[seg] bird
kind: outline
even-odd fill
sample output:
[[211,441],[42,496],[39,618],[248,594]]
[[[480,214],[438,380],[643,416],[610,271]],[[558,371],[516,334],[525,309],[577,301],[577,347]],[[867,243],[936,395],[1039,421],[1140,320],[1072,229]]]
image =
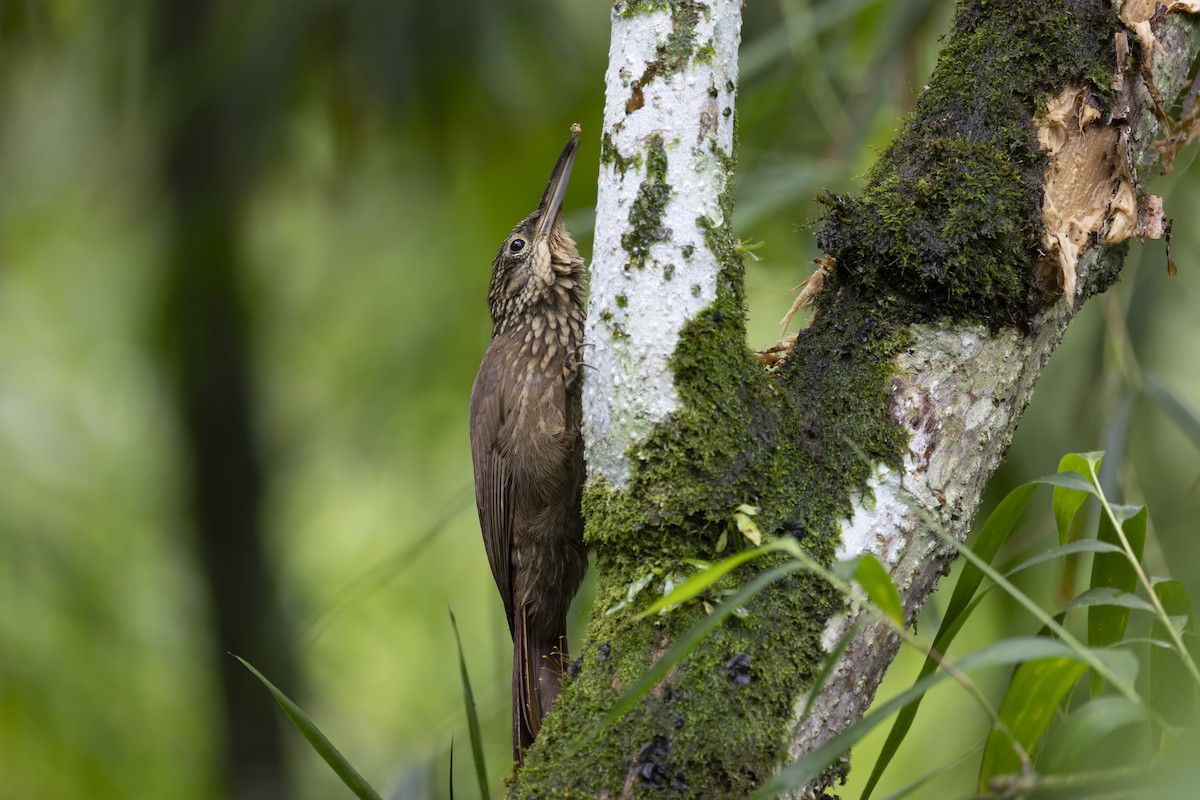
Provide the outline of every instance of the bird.
[[493,334],[472,387],[469,426],[478,514],[488,561],[504,607],[513,644],[512,715],[514,763],[518,769],[560,691],[562,675],[567,665],[566,616],[587,567],[581,502],[585,473],[583,442],[580,430],[586,265],[564,223],[562,205],[580,142],[580,126],[575,123],[536,210],[521,220],[501,243],[492,264],[488,301]]

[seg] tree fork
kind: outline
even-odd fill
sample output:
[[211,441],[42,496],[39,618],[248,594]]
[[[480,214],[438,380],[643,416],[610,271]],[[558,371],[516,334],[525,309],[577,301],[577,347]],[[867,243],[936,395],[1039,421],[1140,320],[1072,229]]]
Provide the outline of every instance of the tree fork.
[[[808,752],[862,715],[898,646],[885,632],[867,625],[851,642],[805,720],[796,719],[829,649],[855,617],[840,596],[807,575],[784,580],[750,604],[746,618],[730,618],[618,722],[597,736],[594,726],[621,693],[705,612],[699,603],[653,620],[632,620],[668,578],[690,574],[684,558],[713,560],[737,504],[757,504],[764,534],[795,536],[821,562],[873,551],[889,569],[912,620],[953,556],[922,528],[915,504],[963,539],[1047,360],[1079,305],[1117,279],[1128,237],[1154,235],[1162,210],[1142,189],[1167,115],[1197,52],[1196,25],[1184,13],[1143,17],[1127,3],[1121,24],[1106,3],[1085,0],[1040,4],[1036,15],[1017,2],[960,3],[952,35],[913,117],[871,173],[861,197],[832,197],[819,241],[834,259],[813,319],[781,366],[765,371],[745,344],[741,262],[730,234],[740,2],[632,2],[614,5],[587,339],[592,345],[584,399],[589,471],[584,514],[600,580],[588,640],[510,795],[514,797],[743,797],[789,759]],[[1056,194],[1069,154],[1073,163],[1114,163],[1120,174],[1096,173],[1087,197]],[[1061,213],[1095,206],[1094,229],[1075,234],[1059,226],[1043,196]],[[718,587],[743,586],[760,566],[739,568]],[[816,797],[844,768],[796,793]],[[1143,81],[1154,75],[1159,108]],[[1153,52],[1151,69],[1138,69],[1138,59]]]

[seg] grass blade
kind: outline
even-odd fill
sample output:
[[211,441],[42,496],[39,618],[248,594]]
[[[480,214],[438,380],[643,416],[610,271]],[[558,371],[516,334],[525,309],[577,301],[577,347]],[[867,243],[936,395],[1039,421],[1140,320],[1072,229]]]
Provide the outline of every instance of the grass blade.
[[[1036,482],[1016,487],[993,510],[972,541],[971,548],[983,561],[991,562],[1014,528],[1037,488]],[[972,602],[985,574],[974,564],[969,562],[964,567],[956,584],[941,624],[932,644],[932,649],[944,654],[975,606]],[[912,724],[920,705],[921,696],[917,696],[915,702],[901,709],[875,763],[863,791],[862,800],[867,800],[898,750]],[[931,658],[926,658],[917,679],[918,684],[936,671],[938,664]]]
[[1038,553],[1030,557],[1004,573],[1006,577],[1010,577],[1024,570],[1041,563],[1063,557],[1087,552],[1096,553],[1123,553],[1123,549],[1116,545],[1091,539],[1084,539]]
[[[752,796],[752,800],[767,800],[806,784],[822,773],[826,768],[893,713],[917,700],[936,684],[950,677],[946,671],[939,671],[920,679],[908,689],[833,737],[820,747],[788,765],[765,783]],[[990,666],[1008,665],[1036,659],[1059,657],[1072,660],[1103,661],[1111,658],[1112,653],[1088,651],[1085,647],[1082,654],[1073,647],[1053,639],[1034,637],[1022,637],[1007,640],[985,647],[961,659],[956,666],[962,671]]]
[[[1118,545],[1122,542],[1113,520],[1121,526],[1136,559],[1141,559],[1145,541],[1147,516],[1145,506],[1139,509],[1125,506],[1112,506],[1113,515],[1101,514],[1096,540]],[[1138,583],[1137,565],[1131,563],[1125,552],[1119,553],[1097,554],[1093,561],[1090,585],[1091,589],[1108,588],[1132,594]],[[1129,620],[1130,609],[1110,604],[1088,608],[1088,644],[1097,647],[1110,645],[1122,639]],[[1092,683],[1092,697],[1096,696],[1103,686],[1103,679],[1094,675]]]
[[1039,772],[1056,773],[1065,773],[1084,768],[1088,757],[1106,736],[1120,728],[1149,721],[1149,715],[1145,707],[1119,696],[1108,696],[1095,699],[1073,712],[1057,726],[1052,735],[1047,738],[1043,750],[1038,759]]
[[482,735],[475,702],[468,674],[462,645],[454,613],[448,608],[449,613],[457,645],[461,678],[464,694],[464,703],[467,714],[472,751],[475,765],[475,769],[481,798],[486,798],[490,796],[482,743]]
[[[1079,681],[1087,668],[1085,664],[1073,658],[1057,657],[1024,662],[1015,671],[1000,709],[1001,720],[1026,753],[1036,753],[1038,744],[1059,706]],[[1009,739],[994,727],[988,737],[980,767],[979,783],[982,790],[994,776],[1020,773],[1023,766]]]
[[766,545],[738,553],[712,565],[687,579],[672,591],[654,602],[646,609],[634,617],[635,620],[641,620],[662,610],[676,606],[695,598],[735,568],[751,560],[774,550],[781,549],[775,542]]
[[361,800],[381,800],[379,795],[348,762],[306,714],[253,666],[243,658],[234,656],[265,685],[284,712],[305,737],[316,752],[324,759],[345,785]]
[[[1115,662],[1098,656],[1096,651],[1085,646],[1056,620],[964,544],[960,542],[944,530],[938,521],[919,507],[914,506],[922,518],[933,529],[937,536],[984,572],[989,578],[1075,652],[1079,654],[1094,670],[1112,683],[1115,689],[1132,701],[1141,702],[1142,698],[1137,694],[1127,668],[1120,671],[1114,669]],[[1112,655],[1117,655],[1112,651],[1099,651]],[[1132,665],[1135,670],[1137,663],[1135,658]]]

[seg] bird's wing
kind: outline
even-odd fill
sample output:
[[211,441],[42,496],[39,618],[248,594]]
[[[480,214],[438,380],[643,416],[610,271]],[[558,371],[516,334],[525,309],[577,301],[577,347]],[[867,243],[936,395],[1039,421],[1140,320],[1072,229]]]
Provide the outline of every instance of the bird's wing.
[[511,634],[513,627],[513,591],[511,573],[512,509],[512,475],[500,450],[500,436],[506,417],[507,388],[502,360],[495,348],[489,347],[476,378],[470,405],[470,428],[477,506],[486,553],[498,589],[502,598]]

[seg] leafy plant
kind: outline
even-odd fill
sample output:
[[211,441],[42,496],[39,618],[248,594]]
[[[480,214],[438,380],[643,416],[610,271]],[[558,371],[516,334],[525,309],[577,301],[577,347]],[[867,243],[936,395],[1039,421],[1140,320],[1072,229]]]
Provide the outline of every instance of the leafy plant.
[[381,800],[380,795],[355,769],[302,710],[253,666],[241,657],[234,656],[264,684],[288,717],[303,735],[312,747],[327,763],[343,783],[361,800]]
[[[616,721],[734,611],[780,578],[801,570],[815,573],[862,607],[870,620],[885,625],[906,643],[927,655],[914,685],[772,777],[754,796],[763,799],[798,788],[818,776],[864,736],[894,714],[898,714],[861,797],[869,797],[909,731],[922,698],[934,686],[950,677],[968,690],[992,722],[980,753],[978,784],[981,796],[1024,796],[1042,791],[1119,791],[1121,786],[1142,785],[1177,752],[1185,752],[1186,726],[1194,723],[1200,674],[1184,638],[1194,640],[1191,599],[1181,582],[1148,576],[1141,562],[1147,531],[1147,508],[1111,504],[1099,480],[1100,452],[1065,455],[1056,474],[1019,486],[1001,501],[967,546],[951,537],[936,520],[918,509],[928,526],[967,560],[932,644],[924,645],[906,629],[900,596],[885,567],[870,554],[826,568],[812,559],[793,538],[763,536],[747,506],[734,511],[735,526],[755,546],[706,567],[648,606],[638,617],[666,613],[703,595],[739,567],[773,552],[791,557],[754,578],[684,633],[641,679],[626,690],[606,715],[599,730]],[[1042,624],[1037,635],[1003,639],[953,661],[943,655],[992,588],[1005,592]],[[1055,612],[1047,611],[1013,584],[1010,578],[1038,564],[1089,553],[1094,556],[1088,587]],[[1040,485],[1053,487],[1051,508],[1058,533],[1057,544],[1006,568],[992,565]],[[1114,764],[1094,763],[1091,753],[1111,737],[1137,737],[1150,758]],[[999,664],[1014,667],[1006,691],[997,709],[969,678],[968,671]],[[1095,538],[1070,541],[1074,521],[1090,498],[1100,506]],[[861,619],[839,642],[809,696],[818,694],[838,657],[862,623]],[[940,771],[934,766],[930,774],[893,796],[905,796]],[[1145,622],[1146,636],[1133,638],[1129,631]],[[1077,620],[1080,609],[1087,609],[1086,624]]]

